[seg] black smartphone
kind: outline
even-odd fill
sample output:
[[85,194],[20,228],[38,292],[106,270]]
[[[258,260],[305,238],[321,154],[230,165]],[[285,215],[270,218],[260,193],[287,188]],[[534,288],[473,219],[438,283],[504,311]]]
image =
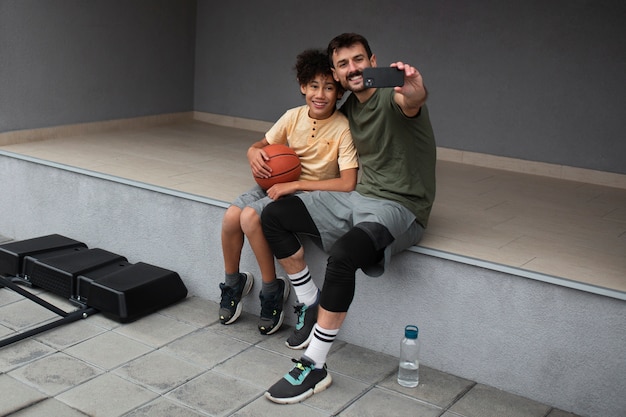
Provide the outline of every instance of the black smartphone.
[[379,88],[401,86],[404,84],[404,72],[394,67],[367,67],[369,68],[364,68],[362,73],[364,82],[364,86],[368,88],[373,87]]

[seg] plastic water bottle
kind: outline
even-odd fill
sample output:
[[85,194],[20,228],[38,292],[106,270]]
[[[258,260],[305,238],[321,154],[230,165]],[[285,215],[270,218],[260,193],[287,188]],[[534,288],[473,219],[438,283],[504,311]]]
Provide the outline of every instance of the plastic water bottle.
[[418,334],[419,330],[417,326],[413,325],[407,325],[405,328],[405,334],[401,344],[398,375],[397,378],[398,383],[402,386],[411,388],[416,387],[419,383],[419,347]]

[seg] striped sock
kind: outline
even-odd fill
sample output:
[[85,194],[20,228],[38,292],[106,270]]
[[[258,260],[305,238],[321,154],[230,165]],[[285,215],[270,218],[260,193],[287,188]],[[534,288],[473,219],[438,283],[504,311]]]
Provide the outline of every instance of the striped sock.
[[303,270],[295,274],[290,274],[288,275],[293,287],[299,302],[309,306],[316,303],[318,294],[318,289],[315,283],[312,279],[307,265]]
[[308,358],[309,358],[314,362],[317,369],[322,369],[326,361],[326,358],[339,331],[339,329],[330,330],[321,328],[316,322],[313,331],[314,335],[309,345],[304,354]]

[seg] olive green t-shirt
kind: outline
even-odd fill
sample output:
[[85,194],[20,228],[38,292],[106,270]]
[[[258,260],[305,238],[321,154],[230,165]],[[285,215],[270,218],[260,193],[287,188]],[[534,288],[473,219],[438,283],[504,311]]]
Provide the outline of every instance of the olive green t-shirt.
[[426,105],[422,106],[419,114],[411,118],[405,116],[394,100],[394,90],[390,88],[378,88],[370,99],[361,104],[352,93],[340,109],[348,117],[353,140],[359,156],[361,175],[356,191],[366,196],[396,201],[410,210],[422,226],[426,227],[435,196],[435,180],[436,148],[434,135]]

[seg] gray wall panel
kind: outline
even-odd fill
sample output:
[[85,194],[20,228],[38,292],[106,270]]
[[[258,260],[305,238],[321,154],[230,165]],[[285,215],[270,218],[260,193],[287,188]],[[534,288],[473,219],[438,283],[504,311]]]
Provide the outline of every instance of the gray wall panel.
[[144,0],[122,1],[97,0],[87,1],[68,0],[58,1],[2,1],[0,3],[0,132],[94,121],[115,119],[192,110],[196,1],[160,1]]
[[619,1],[506,1],[484,0],[473,2],[453,1],[362,1],[357,3],[322,0],[314,4],[285,1],[263,2],[248,1],[218,3],[200,0],[198,10],[198,37],[195,110],[272,121],[287,108],[301,103],[291,68],[296,54],[308,46],[325,46],[332,37],[344,31],[358,31],[368,38],[381,66],[398,59],[414,64],[421,70],[431,94],[430,109],[439,145],[448,148],[626,174],[626,142],[623,138],[626,125],[622,114],[626,104],[626,24],[626,3]]

